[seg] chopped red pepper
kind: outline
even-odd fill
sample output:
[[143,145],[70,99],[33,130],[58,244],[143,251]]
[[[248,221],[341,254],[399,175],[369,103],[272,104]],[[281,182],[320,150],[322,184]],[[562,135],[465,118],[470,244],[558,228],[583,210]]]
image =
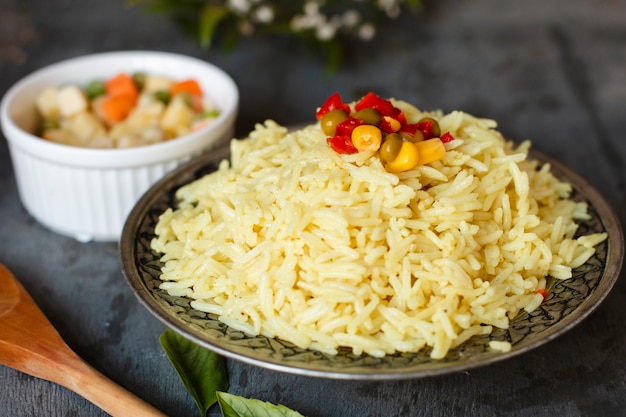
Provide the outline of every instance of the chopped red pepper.
[[450,142],[450,141],[454,140],[454,137],[449,133],[451,132],[445,132],[442,136],[441,134],[440,140],[444,143]]
[[[370,91],[354,105],[355,112],[368,109],[376,110],[373,112],[367,111],[357,116],[352,114],[350,105],[344,103],[338,93],[332,94],[317,111],[316,116],[320,123],[326,119],[325,115],[329,112],[336,110],[344,111],[348,117],[344,120],[341,114],[341,122],[335,125],[338,120],[329,120],[332,124],[332,137],[327,137],[327,143],[334,151],[340,154],[353,154],[359,152],[352,140],[352,134],[356,127],[364,125],[375,126],[377,131],[382,132],[383,136],[399,132],[400,143],[407,141],[415,142],[440,136],[440,128],[438,122],[431,118],[424,118],[419,122],[409,124],[403,111],[399,108],[394,106],[391,100],[384,99]],[[439,153],[436,158],[423,163],[428,163],[442,158],[445,153],[445,148],[441,151],[441,142],[449,142],[455,139],[447,132],[440,137]],[[323,127],[330,134],[331,130],[327,128],[326,121]]]
[[546,297],[547,299],[548,294],[546,290],[547,289],[540,289],[536,290],[536,293],[541,295],[545,301]]
[[350,136],[346,135],[335,135],[337,136],[327,138],[327,142],[334,151],[340,154],[353,154],[358,152],[358,150],[353,144]]
[[402,111],[394,106],[389,100],[383,99],[374,93],[369,91],[360,101],[355,104],[355,110],[359,111],[366,108],[372,108],[378,111],[381,116],[390,116],[397,120],[402,124],[406,124],[406,117]]
[[[380,122],[379,125],[380,129],[385,133],[394,133],[398,131],[395,127],[394,129],[392,122],[387,119],[387,118],[383,117]],[[402,128],[402,124],[403,123],[396,119],[394,119],[400,123],[400,129]]]
[[432,121],[428,120],[428,121],[417,122],[417,129],[421,131],[424,136],[424,139],[429,139],[434,137],[432,129],[433,123]]
[[354,128],[365,123],[363,120],[355,118],[351,116],[344,121],[340,123],[336,126],[335,135],[338,136],[344,136],[342,135],[350,136]]
[[355,110],[359,111],[366,108],[372,108],[378,111],[382,115],[387,115],[391,116],[395,113],[393,104],[388,100],[383,99],[374,93],[373,92],[369,92],[360,100],[355,104]]
[[407,124],[403,124],[400,130],[400,132],[402,132],[410,134],[412,136],[414,136],[416,131],[418,130],[418,128],[417,123],[411,123],[413,124],[405,123]]
[[343,101],[338,93],[335,93],[329,97],[321,107],[317,110],[316,115],[317,120],[321,120],[324,115],[330,111],[337,109],[342,109],[348,114],[350,114],[350,108],[348,104],[343,103]]

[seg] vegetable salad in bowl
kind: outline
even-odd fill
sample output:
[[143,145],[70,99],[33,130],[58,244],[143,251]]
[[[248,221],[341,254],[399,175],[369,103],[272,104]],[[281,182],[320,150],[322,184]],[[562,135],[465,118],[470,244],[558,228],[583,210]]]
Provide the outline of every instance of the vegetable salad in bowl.
[[74,84],[47,87],[38,96],[36,101],[37,109],[43,120],[41,135],[44,139],[61,144],[93,148],[124,148],[154,144],[176,138],[205,127],[219,115],[219,111],[205,96],[199,83],[194,79],[175,80],[169,77],[139,72],[131,74],[121,72],[105,80],[97,79],[90,82],[85,86]]
[[239,105],[239,94],[236,84],[226,72],[208,62],[183,55],[154,51],[121,51],[94,54],[65,60],[40,69],[24,77],[7,91],[0,107],[0,116],[22,202],[35,219],[50,229],[81,241],[118,239],[126,216],[139,197],[155,182],[165,174],[192,158],[219,146],[232,138]]

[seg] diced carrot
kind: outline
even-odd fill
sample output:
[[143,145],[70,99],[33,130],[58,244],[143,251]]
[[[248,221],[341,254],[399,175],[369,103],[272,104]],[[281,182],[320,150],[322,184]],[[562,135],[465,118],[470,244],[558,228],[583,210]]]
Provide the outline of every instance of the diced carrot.
[[136,100],[139,94],[137,87],[131,76],[125,73],[121,73],[106,81],[105,86],[105,90],[107,95],[111,97],[124,97],[131,98],[134,100]]
[[135,106],[136,99],[123,96],[107,96],[102,98],[100,105],[102,115],[107,123],[112,124],[122,121],[126,118]]
[[177,82],[172,85],[170,92],[172,96],[184,92],[186,92],[193,96],[203,96],[202,90],[199,84],[196,80],[190,79]]

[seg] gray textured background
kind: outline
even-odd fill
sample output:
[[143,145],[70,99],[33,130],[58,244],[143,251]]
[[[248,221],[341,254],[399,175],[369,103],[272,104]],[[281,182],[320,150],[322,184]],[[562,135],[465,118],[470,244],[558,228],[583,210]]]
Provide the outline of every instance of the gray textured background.
[[[281,40],[250,40],[242,42],[234,53],[205,52],[178,31],[168,20],[126,7],[122,1],[0,0],[0,93],[29,72],[62,59],[95,52],[125,49],[156,49],[203,57],[231,73],[242,92],[237,134],[242,137],[257,122],[269,118],[288,124],[312,120],[314,108],[335,90],[352,100],[372,89],[382,96],[402,98],[424,109],[462,110],[498,120],[501,132],[515,140],[532,139],[535,148],[562,161],[591,182],[608,199],[624,224],[626,171],[622,168],[626,152],[626,2],[622,0],[541,1],[442,0],[433,5],[425,18],[404,17],[371,44],[352,44],[341,69],[330,77],[322,64],[306,51]],[[626,414],[626,285],[621,279],[601,307],[580,325],[558,339],[521,357],[469,372],[417,380],[393,382],[333,381],[281,374],[229,360],[231,393],[287,405],[310,417],[375,416],[617,416]],[[116,243],[81,243],[53,234],[36,223],[20,204],[5,141],[0,143],[0,260],[14,271],[71,347],[96,368],[171,416],[196,416],[198,411],[157,343],[163,327],[138,304],[122,278]],[[71,391],[0,366],[0,417],[47,416],[97,416],[103,413]],[[215,407],[209,415],[220,415]]]

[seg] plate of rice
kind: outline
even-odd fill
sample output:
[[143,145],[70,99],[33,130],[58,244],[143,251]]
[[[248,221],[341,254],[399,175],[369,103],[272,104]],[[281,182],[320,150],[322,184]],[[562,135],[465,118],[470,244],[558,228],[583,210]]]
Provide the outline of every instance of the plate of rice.
[[[601,195],[582,178],[558,162],[532,149],[529,141],[519,143],[505,140],[494,121],[461,112],[422,111],[403,101],[376,97],[345,104],[336,96],[317,110],[318,123],[289,129],[270,120],[257,125],[247,138],[231,140],[230,146],[199,157],[164,177],[141,198],[127,219],[119,245],[125,277],[141,304],[165,325],[198,344],[228,357],[274,370],[319,377],[346,379],[404,379],[459,372],[516,356],[559,337],[591,314],[608,294],[620,273],[624,249],[622,231],[614,212]],[[413,160],[399,151],[418,134],[420,142],[431,140]],[[363,122],[358,113],[366,100],[380,118]],[[380,132],[363,138],[354,137],[358,125],[376,126]],[[330,131],[323,113],[339,109],[344,112]],[[393,134],[401,138],[398,146],[387,143]],[[423,128],[425,121],[436,124],[436,132]]]

